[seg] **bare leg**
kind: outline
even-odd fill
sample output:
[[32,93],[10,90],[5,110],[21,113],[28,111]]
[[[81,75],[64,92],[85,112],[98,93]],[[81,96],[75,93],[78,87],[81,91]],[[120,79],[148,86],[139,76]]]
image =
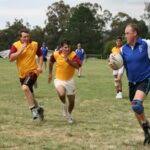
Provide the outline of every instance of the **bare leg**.
[[58,86],[56,89],[58,95],[62,103],[65,104],[66,102],[66,92],[64,87],[62,86]]
[[71,114],[74,108],[75,102],[75,95],[67,95],[69,104],[68,107],[68,112]]
[[37,106],[37,102],[34,98],[34,97],[32,93],[27,85],[22,85],[22,89],[24,92],[27,99],[28,104],[30,108],[35,107]]

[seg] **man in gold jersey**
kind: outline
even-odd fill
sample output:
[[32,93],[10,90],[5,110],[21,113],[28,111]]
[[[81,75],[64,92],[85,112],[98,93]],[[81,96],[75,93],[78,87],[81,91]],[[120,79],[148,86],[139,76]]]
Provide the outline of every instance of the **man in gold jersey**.
[[[124,66],[122,67],[121,68],[117,70],[113,70],[113,73],[115,85],[116,92],[117,94],[116,95],[116,99],[122,99],[123,98],[122,93],[122,81],[121,81],[124,70]],[[122,46],[122,37],[118,37],[116,40],[116,45],[117,46],[113,47],[112,52],[113,54],[117,54],[120,53],[120,49]]]
[[[42,71],[43,58],[41,50],[37,42],[33,41],[30,40],[30,35],[28,30],[26,29],[22,29],[19,34],[20,38],[20,40],[12,44],[10,51],[9,58],[11,62],[15,61],[16,60],[17,67],[21,84],[22,89],[25,95],[30,109],[32,113],[33,119],[36,119],[43,120],[44,117],[43,112],[44,114],[44,109],[38,105],[37,101],[35,100],[33,90],[33,86],[36,81],[39,74],[43,72]],[[37,64],[36,58],[36,54],[38,56],[39,60],[39,64]]]
[[[67,118],[68,122],[69,123],[73,123],[73,119],[71,115],[72,112],[74,107],[75,99],[75,84],[73,78],[74,72],[75,74],[75,69],[78,69],[81,65],[80,59],[79,58],[74,51],[71,51],[69,42],[68,41],[64,41],[62,42],[61,43],[61,47],[59,51],[56,51],[51,55],[49,63],[49,78],[48,76],[49,83],[52,79],[52,75],[53,67],[54,63],[56,63],[56,69],[54,83],[56,90],[61,101],[63,105],[63,115]],[[67,107],[66,97],[67,95],[68,101],[68,105]]]

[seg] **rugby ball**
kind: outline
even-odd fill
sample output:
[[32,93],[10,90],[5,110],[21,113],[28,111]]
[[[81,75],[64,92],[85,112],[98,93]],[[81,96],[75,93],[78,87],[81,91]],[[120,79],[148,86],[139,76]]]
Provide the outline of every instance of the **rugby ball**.
[[114,70],[116,70],[120,69],[123,65],[123,59],[121,55],[119,54],[115,54],[111,53],[109,57],[109,62],[114,65],[113,66]]

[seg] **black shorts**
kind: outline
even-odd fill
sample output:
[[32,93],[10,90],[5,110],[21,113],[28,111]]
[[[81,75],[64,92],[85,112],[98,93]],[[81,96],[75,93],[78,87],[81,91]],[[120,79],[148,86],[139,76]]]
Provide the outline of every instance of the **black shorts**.
[[37,75],[34,73],[30,73],[24,78],[20,78],[20,81],[21,85],[27,85],[32,93],[33,93],[33,86],[37,79]]
[[45,57],[43,57],[43,61],[46,62],[47,60],[47,58]]
[[143,92],[147,95],[150,90],[150,78],[148,79],[146,79],[140,82],[134,83],[129,82],[129,95],[130,101],[132,101],[134,97],[137,90],[143,91]]

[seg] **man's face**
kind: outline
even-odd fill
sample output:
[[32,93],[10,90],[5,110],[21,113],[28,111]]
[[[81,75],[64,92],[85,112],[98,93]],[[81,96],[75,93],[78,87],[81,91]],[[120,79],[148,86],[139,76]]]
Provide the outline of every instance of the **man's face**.
[[128,44],[133,44],[135,41],[137,34],[132,28],[131,26],[127,26],[125,29],[125,36]]
[[81,44],[78,44],[77,47],[79,50],[81,48]]
[[63,54],[68,55],[70,53],[70,49],[69,45],[65,44],[64,44],[61,49],[63,53]]
[[117,47],[121,47],[122,45],[122,40],[121,39],[117,39],[116,42]]
[[22,43],[28,43],[30,39],[30,37],[29,33],[22,32],[21,35],[20,39]]

